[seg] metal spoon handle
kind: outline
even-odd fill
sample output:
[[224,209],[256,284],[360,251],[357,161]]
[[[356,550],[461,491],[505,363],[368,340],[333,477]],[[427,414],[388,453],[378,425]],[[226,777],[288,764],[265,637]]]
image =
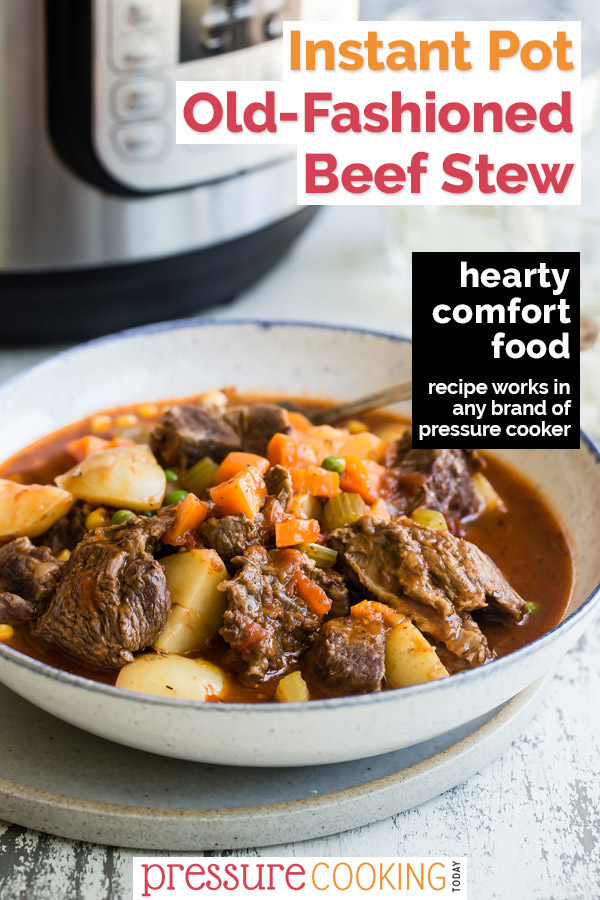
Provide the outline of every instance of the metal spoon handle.
[[580,323],[580,350],[586,350],[592,348],[597,341],[600,330],[598,323],[593,318],[586,316],[581,316]]
[[312,415],[311,420],[316,425],[329,425],[361,414],[372,410],[381,408],[410,399],[412,395],[412,379],[377,393],[327,409]]
[[[412,380],[408,380],[400,384],[380,392],[309,415],[314,425],[330,425],[359,415],[363,413],[382,408],[410,399],[412,395]],[[587,317],[581,317],[581,349],[587,349],[595,344],[600,330],[598,325],[594,320]]]

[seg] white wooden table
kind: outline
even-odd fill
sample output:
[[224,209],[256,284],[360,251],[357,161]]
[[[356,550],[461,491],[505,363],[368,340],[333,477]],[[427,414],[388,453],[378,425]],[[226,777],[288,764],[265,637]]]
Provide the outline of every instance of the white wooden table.
[[[268,855],[299,856],[468,856],[471,899],[483,900],[599,900],[600,891],[600,625],[599,621],[557,668],[550,695],[520,740],[500,759],[466,783],[421,806],[380,823],[325,839],[267,849]],[[410,308],[406,293],[388,274],[382,250],[381,216],[374,210],[331,209],[321,216],[287,259],[268,278],[220,315],[237,318],[289,318],[363,325],[382,330],[409,331]],[[0,823],[0,900],[129,900],[133,852],[70,842]],[[584,359],[585,424],[600,436],[600,350],[597,357]],[[0,381],[48,354],[48,351],[0,351]]]

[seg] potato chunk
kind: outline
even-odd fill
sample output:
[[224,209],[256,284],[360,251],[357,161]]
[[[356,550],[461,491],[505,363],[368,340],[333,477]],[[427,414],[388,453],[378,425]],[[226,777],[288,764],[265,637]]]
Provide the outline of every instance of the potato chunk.
[[389,685],[393,688],[399,688],[434,680],[449,676],[448,672],[439,659],[435,650],[417,628],[408,619],[392,628],[387,637],[385,655],[386,677]]
[[473,475],[473,483],[476,491],[481,498],[485,511],[506,511],[506,507],[503,501],[489,480],[482,474],[482,473],[478,472]]
[[7,541],[20,537],[36,538],[46,532],[51,526],[68,513],[75,501],[75,497],[67,491],[51,485],[23,485],[10,480],[0,479],[0,540]]
[[406,423],[398,421],[390,420],[389,422],[385,422],[375,428],[375,432],[383,441],[392,442],[400,439],[405,433],[410,426]]
[[147,654],[122,667],[116,682],[117,687],[137,692],[178,699],[203,701],[221,699],[229,685],[227,675],[221,668],[210,662],[200,659],[191,659],[175,655],[164,656],[156,654]]
[[310,700],[308,687],[300,672],[295,671],[282,678],[277,687],[274,699],[278,702],[297,702],[306,701]]
[[323,513],[323,506],[317,498],[308,494],[294,493],[286,509],[287,513],[299,519],[314,519],[319,520]]
[[159,509],[164,498],[166,487],[166,477],[164,471],[158,464],[150,448],[144,445],[110,448],[93,454],[65,474],[57,477],[54,481],[62,488],[69,491],[79,499],[94,505],[106,505],[119,508],[125,508],[138,512]]
[[154,645],[155,649],[171,653],[184,653],[197,649],[206,641],[213,637],[222,625],[226,601],[225,594],[218,590],[218,586],[227,576],[227,570],[220,557],[214,550],[196,549],[167,557],[162,561],[173,606],[165,627]]

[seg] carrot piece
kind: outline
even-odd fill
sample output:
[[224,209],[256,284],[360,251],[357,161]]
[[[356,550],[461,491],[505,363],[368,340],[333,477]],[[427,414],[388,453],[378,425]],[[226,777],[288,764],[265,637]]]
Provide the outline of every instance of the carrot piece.
[[297,443],[296,452],[297,466],[300,467],[317,465],[318,459],[315,450],[307,443],[301,441]]
[[300,412],[290,411],[288,414],[289,422],[293,429],[302,432],[308,431],[312,426],[312,424],[306,416]]
[[385,501],[380,498],[371,506],[370,515],[384,521],[390,522],[392,517],[389,509]]
[[268,459],[251,453],[241,452],[230,452],[220,465],[215,475],[215,484],[219,484],[232,478],[241,471],[251,466],[255,467],[263,476],[270,467],[270,463]]
[[337,472],[329,471],[317,466],[309,466],[305,468],[296,468],[290,469],[290,473],[292,480],[293,490],[298,493],[307,494],[317,497],[331,497],[340,492],[340,478]]
[[340,479],[341,489],[347,492],[359,494],[366,503],[370,505],[375,503],[379,498],[382,485],[382,480],[388,470],[371,459],[362,460],[354,456],[345,457],[346,468]]
[[88,435],[69,442],[66,447],[67,451],[77,462],[81,462],[93,454],[107,448],[109,442],[101,437],[94,435]]
[[351,616],[369,621],[379,621],[388,626],[394,626],[404,621],[406,617],[397,612],[390,607],[383,603],[375,601],[367,601],[365,600],[351,607]]
[[162,540],[167,545],[177,546],[185,544],[187,537],[204,522],[208,514],[208,505],[200,500],[190,492],[177,507],[174,521],[164,534]]
[[297,571],[294,578],[298,593],[306,602],[309,609],[318,615],[326,615],[330,610],[332,605],[332,601],[321,587],[298,571]]
[[385,452],[388,443],[369,431],[358,434],[352,434],[345,439],[338,455],[343,456],[354,456],[360,459],[370,459],[380,462],[384,457]]
[[276,433],[271,440],[268,446],[267,455],[271,465],[281,465],[287,468],[315,465],[317,462],[316,452],[307,444],[302,442],[298,442],[293,436]]
[[262,502],[267,495],[267,489],[261,474],[256,468],[251,466],[238,473],[231,479],[210,489],[210,496],[215,505],[217,516],[244,514],[249,518],[253,519],[260,509]]
[[267,457],[272,465],[282,465],[290,468],[296,461],[296,443],[294,439],[288,435],[280,433],[276,433],[270,441],[267,450]]
[[290,518],[275,524],[275,530],[276,546],[279,548],[290,547],[305,543],[312,543],[316,541],[320,533],[319,521],[312,519],[300,519]]
[[135,446],[135,441],[126,438],[118,437],[113,437],[108,443],[106,449],[122,447],[126,447]]

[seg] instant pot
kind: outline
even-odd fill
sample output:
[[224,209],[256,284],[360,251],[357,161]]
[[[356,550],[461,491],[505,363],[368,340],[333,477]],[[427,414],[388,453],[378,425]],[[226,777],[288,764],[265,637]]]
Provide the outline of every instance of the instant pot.
[[355,0],[3,0],[0,6],[0,343],[66,340],[90,336],[135,324],[182,315],[232,298],[276,263],[309,221],[313,210],[296,207],[295,148],[259,146],[184,147],[175,144],[175,80],[268,80],[282,77],[282,24],[285,19],[351,17]]

